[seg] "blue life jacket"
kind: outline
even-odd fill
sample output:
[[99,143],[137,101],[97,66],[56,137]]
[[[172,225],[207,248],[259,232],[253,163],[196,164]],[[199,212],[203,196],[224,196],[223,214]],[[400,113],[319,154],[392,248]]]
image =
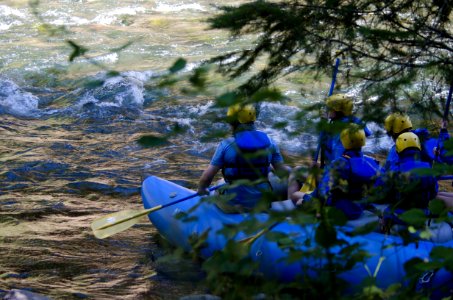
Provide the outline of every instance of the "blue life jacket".
[[[437,147],[437,143],[438,139],[430,138],[428,130],[424,128],[421,128],[410,131],[418,136],[421,144],[421,150],[420,157],[421,161],[426,162],[432,165],[433,161],[442,162],[443,159],[446,160],[446,163],[453,162],[453,157],[447,157],[444,151],[444,155],[436,158],[433,152],[433,148]],[[395,165],[399,160],[395,145],[394,144],[390,150],[389,150],[384,167],[384,171],[390,170],[395,168]],[[442,150],[443,146],[442,140],[449,138],[447,131],[447,138],[441,133],[440,138],[441,140],[440,147]]]
[[241,179],[256,180],[260,178],[266,178],[270,170],[270,158],[269,149],[271,145],[271,142],[268,136],[263,132],[255,130],[238,131],[234,134],[236,155],[234,164],[227,165],[221,170],[226,181],[229,181]]
[[[335,207],[340,210],[351,220],[359,218],[363,211],[369,205],[367,204],[357,203],[363,199],[366,194],[367,190],[371,188],[374,184],[375,179],[381,169],[377,161],[370,157],[365,156],[360,152],[348,150],[332,164],[333,168],[335,165],[346,166],[341,169],[337,170],[339,178],[347,181],[347,185],[346,189],[339,187],[333,187],[327,199],[326,204]],[[325,176],[324,181],[324,186],[332,179]],[[344,164],[341,163],[342,160]]]
[[373,158],[365,156],[361,157],[350,157],[346,155],[341,156],[349,161],[350,175],[348,179],[349,189],[347,196],[348,199],[353,200],[361,200],[365,195],[366,190],[370,188],[373,184],[375,178],[379,170],[379,164]]
[[[453,157],[445,147],[445,142],[450,140],[450,135],[446,129],[441,129],[440,133],[438,138],[433,138],[429,139],[425,142],[425,146],[427,153],[430,157],[430,159],[435,161],[441,163],[452,165],[453,163]],[[436,155],[433,149],[438,147],[440,153]]]
[[[345,125],[349,123],[363,125],[363,121],[358,118],[354,116],[347,116],[337,120],[331,121],[330,124],[333,128],[332,127],[332,132],[321,132],[321,142],[323,146],[322,150],[325,158],[325,163],[326,165],[338,158],[342,156],[342,155],[345,150],[341,142],[340,137],[341,125]],[[371,132],[365,125],[363,129],[364,129],[366,137],[371,136]]]
[[[431,169],[431,165],[427,162],[420,161],[418,157],[420,151],[417,149],[407,149],[399,154],[399,161],[389,170],[396,173],[398,182],[396,184],[402,187],[394,190],[394,200],[398,208],[406,209],[417,208],[426,209],[430,200],[434,199],[437,194],[438,186],[436,178],[431,175],[421,175],[413,171],[416,169]],[[405,172],[405,176],[400,176]]]

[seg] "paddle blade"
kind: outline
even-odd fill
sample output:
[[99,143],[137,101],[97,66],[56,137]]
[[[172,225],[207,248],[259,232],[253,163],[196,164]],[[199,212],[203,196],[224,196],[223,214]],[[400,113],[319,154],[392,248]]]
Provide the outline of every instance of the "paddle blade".
[[281,223],[279,222],[275,222],[270,226],[261,230],[257,233],[253,235],[242,239],[237,242],[242,243],[245,245],[251,245],[259,238],[270,231],[278,225]]
[[314,174],[309,174],[300,191],[305,193],[309,193],[313,192],[316,187],[316,178]]
[[262,230],[261,230],[257,233],[256,234],[242,239],[237,242],[242,243],[245,245],[250,245],[252,244],[259,238],[269,231],[269,229],[267,228]]
[[125,230],[137,223],[144,214],[144,210],[126,210],[118,212],[107,215],[92,222],[91,227],[95,236],[100,239],[102,239],[110,236]]

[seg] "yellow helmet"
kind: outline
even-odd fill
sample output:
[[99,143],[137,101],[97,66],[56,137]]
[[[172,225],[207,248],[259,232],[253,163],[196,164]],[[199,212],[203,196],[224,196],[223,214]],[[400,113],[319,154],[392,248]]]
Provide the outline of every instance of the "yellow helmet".
[[388,116],[387,117],[384,122],[384,127],[387,132],[391,135],[396,134],[398,134],[407,129],[411,129],[412,127],[412,123],[408,115],[400,113],[393,113]]
[[408,148],[416,148],[420,150],[421,150],[421,145],[419,139],[417,135],[411,132],[406,132],[400,135],[399,135],[396,141],[396,149],[397,153],[399,153]]
[[366,144],[366,136],[364,130],[357,125],[352,123],[349,127],[341,131],[340,136],[341,141],[343,146],[346,150],[354,149],[358,149],[362,147]]
[[254,122],[256,119],[256,110],[254,106],[250,104],[243,106],[239,104],[235,104],[235,105],[230,106],[227,113],[227,117],[237,119],[238,122],[242,124],[247,123]]
[[326,100],[326,105],[330,110],[342,112],[345,116],[349,116],[352,114],[353,106],[353,102],[352,98],[344,94],[335,94],[331,96],[329,96]]

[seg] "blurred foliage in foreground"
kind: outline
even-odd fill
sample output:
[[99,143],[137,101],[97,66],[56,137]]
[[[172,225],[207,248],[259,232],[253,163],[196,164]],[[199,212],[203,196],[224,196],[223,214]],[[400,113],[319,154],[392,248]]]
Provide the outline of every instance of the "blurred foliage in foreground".
[[[363,100],[358,101],[364,120],[381,123],[386,114],[395,111],[408,112],[418,117],[418,125],[428,126],[442,115],[446,96],[443,92],[453,81],[452,28],[451,24],[453,3],[446,1],[362,1],[255,1],[235,7],[221,6],[222,13],[208,20],[212,28],[229,30],[233,37],[253,34],[257,39],[247,48],[223,54],[211,59],[209,63],[216,63],[219,71],[232,79],[241,78],[243,83],[237,87],[236,96],[227,102],[217,101],[219,106],[226,106],[236,102],[252,102],[256,93],[265,93],[255,99],[259,102],[265,100],[265,95],[269,95],[269,88],[281,77],[296,72],[309,72],[315,76],[321,74],[330,75],[334,58],[341,57],[343,61],[342,88],[347,90],[356,89],[356,96],[360,95]],[[288,249],[288,260],[302,259],[315,261],[321,257],[328,261],[316,275],[308,276],[287,284],[275,282],[261,278],[256,265],[248,256],[247,245],[233,242],[228,243],[225,249],[207,260],[203,265],[207,275],[207,283],[214,293],[228,299],[249,299],[258,295],[267,298],[335,299],[356,297],[361,299],[412,298],[425,298],[434,291],[417,288],[418,281],[426,272],[443,268],[453,271],[453,264],[443,247],[434,247],[430,263],[416,258],[405,263],[404,267],[408,275],[407,282],[397,282],[385,289],[378,288],[375,278],[380,269],[368,270],[369,280],[363,282],[363,289],[347,295],[348,285],[337,276],[342,272],[346,271],[363,262],[371,254],[360,251],[360,246],[340,237],[341,225],[346,224],[343,216],[333,208],[319,207],[311,211],[291,213],[293,222],[304,225],[316,219],[317,227],[315,239],[305,241],[313,246],[312,251],[301,253],[292,238],[283,234],[270,233],[268,238],[273,239],[283,248]],[[427,218],[420,209],[411,209],[402,216],[409,225],[401,234],[405,244],[416,243],[419,238],[426,238],[430,235],[426,228]],[[237,227],[226,227],[223,234],[232,238],[237,231],[253,232],[274,223],[287,216],[272,215],[269,224],[241,224]],[[449,220],[445,206],[437,200],[431,203],[430,207],[439,217],[439,221]],[[354,234],[362,234],[372,231],[373,227],[357,229]],[[436,168],[434,172],[447,173],[452,169],[444,166]],[[343,249],[334,256],[331,250],[337,246]],[[255,67],[264,61],[264,67]],[[416,231],[420,234],[413,238]],[[224,99],[225,94],[217,99]]]

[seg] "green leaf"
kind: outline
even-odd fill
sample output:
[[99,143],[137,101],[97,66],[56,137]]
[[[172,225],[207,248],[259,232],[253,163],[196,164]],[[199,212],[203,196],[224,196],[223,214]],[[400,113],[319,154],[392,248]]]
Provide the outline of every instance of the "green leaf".
[[329,222],[333,225],[342,226],[346,224],[348,220],[344,213],[341,211],[333,207],[327,207],[326,210],[326,216]]
[[173,65],[169,70],[171,73],[175,73],[185,68],[187,63],[185,59],[179,58]]
[[321,222],[317,228],[316,230],[315,237],[316,242],[321,246],[327,248],[331,247],[336,244],[337,238],[337,233],[334,227],[333,226],[329,226],[326,222]]
[[168,144],[167,138],[165,137],[156,136],[150,135],[146,135],[148,136],[143,136],[138,139],[138,142],[141,146],[146,147],[153,147],[160,146]]
[[85,86],[86,88],[91,89],[99,87],[103,85],[105,81],[103,80],[91,80],[89,81],[85,84]]
[[440,200],[436,199],[435,199],[429,202],[429,209],[431,213],[435,215],[439,215],[443,212],[444,212],[446,207],[444,202]]
[[424,226],[427,219],[427,218],[424,212],[420,209],[410,209],[399,216],[400,219],[410,225],[412,225],[418,228],[422,227]]
[[238,102],[238,94],[234,92],[227,92],[216,98],[216,105],[220,107],[228,107]]
[[453,252],[451,248],[450,247],[438,246],[436,247],[434,247],[431,252],[431,258],[436,259],[448,259],[453,260]]
[[107,76],[110,77],[115,77],[120,75],[120,72],[113,70],[111,70],[107,72]]
[[207,70],[204,68],[197,68],[194,72],[194,73],[189,79],[190,83],[197,88],[200,89],[204,88],[206,84],[207,78]]
[[230,131],[222,130],[213,130],[209,132],[208,132],[204,135],[200,137],[200,141],[203,142],[208,142],[213,140],[214,139],[224,138],[228,136],[230,133]]
[[172,130],[171,134],[174,135],[175,135],[187,132],[187,130],[190,128],[187,126],[185,126],[178,123],[176,123],[172,126],[171,130]]
[[281,92],[278,90],[274,88],[265,88],[261,89],[252,96],[252,101],[255,102],[260,103],[265,101],[272,102],[280,102],[284,100],[285,99]]
[[73,50],[74,51],[70,54],[69,61],[71,62],[76,58],[80,56],[83,56],[88,50],[89,49],[85,48],[70,40],[65,41],[70,45]]
[[377,230],[375,229],[378,228],[379,222],[377,221],[372,221],[374,222],[367,223],[361,226],[355,228],[353,232],[352,233],[353,236],[362,235],[370,233]]

